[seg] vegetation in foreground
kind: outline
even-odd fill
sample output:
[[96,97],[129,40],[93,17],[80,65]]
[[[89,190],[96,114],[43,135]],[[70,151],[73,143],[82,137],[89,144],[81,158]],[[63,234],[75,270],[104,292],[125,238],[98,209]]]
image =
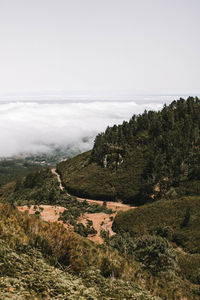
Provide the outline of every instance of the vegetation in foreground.
[[[74,299],[158,299],[132,281],[140,267],[136,264],[128,265],[124,258],[119,255],[117,251],[110,250],[107,246],[98,246],[91,242],[65,229],[62,225],[54,223],[46,223],[34,216],[30,216],[21,213],[12,207],[6,204],[0,204],[0,262],[1,266],[0,271],[0,295],[1,299]],[[137,278],[135,281],[140,282]]]
[[[196,252],[192,254],[185,248],[181,248],[179,244],[174,241],[173,229],[169,226],[161,227],[159,222],[164,222],[163,215],[167,217],[171,213],[173,223],[178,210],[178,205],[174,206],[174,215],[165,208],[166,214],[159,214],[163,207],[159,207],[160,201],[150,205],[142,207],[123,213],[118,214],[113,226],[117,234],[109,239],[108,232],[102,232],[106,242],[102,245],[97,245],[57,223],[48,223],[41,220],[38,215],[30,216],[26,213],[22,214],[12,206],[5,203],[0,205],[0,239],[2,252],[0,253],[2,294],[11,296],[15,293],[21,297],[27,295],[40,299],[51,298],[63,299],[67,296],[72,299],[150,299],[152,294],[165,299],[180,299],[184,296],[188,299],[198,299],[200,290],[199,277],[200,254]],[[189,224],[193,226],[186,213],[181,215],[175,227],[187,228]],[[156,215],[160,215],[158,221],[159,227],[150,227],[148,223],[152,217],[156,220]],[[194,211],[198,212],[198,199],[193,199],[189,200],[194,204]],[[137,220],[134,232],[130,229],[134,219]],[[198,213],[191,218],[199,224]],[[151,206],[158,205],[157,211]],[[130,227],[126,228],[122,227],[130,223]],[[131,215],[138,212],[139,217]],[[198,242],[197,235],[193,238]],[[143,217],[140,215],[144,208]],[[149,211],[144,212],[149,206]],[[187,200],[185,206],[187,212]],[[130,222],[124,222],[123,218]],[[191,246],[194,243],[191,238]],[[55,283],[55,275],[58,277]],[[165,199],[164,203],[169,203]]]
[[[159,257],[162,266],[167,267],[167,265],[171,268],[172,264],[174,269],[178,266],[178,272],[181,277],[193,284],[197,285],[200,292],[200,242],[199,238],[200,226],[200,196],[191,196],[170,200],[161,200],[145,206],[125,212],[120,212],[116,217],[113,224],[113,230],[118,234],[110,238],[104,234],[107,244],[117,249],[123,256],[134,256],[136,260],[141,262],[144,268],[157,272],[160,268],[157,264],[158,260],[154,261],[155,257]],[[150,262],[146,253],[147,250],[152,253]],[[174,252],[176,250],[176,260],[173,260]]]
[[116,217],[113,224],[113,230],[118,233],[121,231],[129,232],[131,236],[136,236],[142,233],[158,234],[159,235],[168,238],[169,241],[179,246],[187,252],[192,254],[196,253],[200,254],[200,242],[199,238],[200,226],[200,196],[192,196],[188,197],[183,197],[171,200],[162,200],[125,212],[120,212]]

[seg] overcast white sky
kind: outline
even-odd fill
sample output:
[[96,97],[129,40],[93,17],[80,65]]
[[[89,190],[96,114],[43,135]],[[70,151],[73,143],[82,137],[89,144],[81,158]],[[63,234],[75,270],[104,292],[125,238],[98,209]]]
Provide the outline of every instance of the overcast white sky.
[[85,94],[99,95],[152,94],[196,94],[200,92],[200,30],[200,0],[194,0],[0,0],[0,96],[9,95],[60,94],[68,95]]

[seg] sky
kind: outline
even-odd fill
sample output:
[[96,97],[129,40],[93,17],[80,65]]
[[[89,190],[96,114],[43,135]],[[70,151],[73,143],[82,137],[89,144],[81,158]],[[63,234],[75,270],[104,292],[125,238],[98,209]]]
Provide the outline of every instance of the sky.
[[108,97],[116,96],[121,97],[142,94],[200,94],[200,36],[199,32],[200,24],[200,0],[194,0],[40,0],[0,0],[0,100],[10,96],[15,97],[42,96],[55,95],[67,97],[81,96],[92,97]]
[[118,124],[135,114],[142,113],[145,109],[160,110],[164,103],[176,99],[183,95],[200,96],[200,36],[199,32],[200,24],[199,12],[200,8],[200,0],[13,0],[0,0],[0,140],[4,141],[0,148],[0,157],[23,153],[29,153],[48,152],[55,148],[78,147],[83,151],[91,148],[96,134],[105,130],[108,125]]

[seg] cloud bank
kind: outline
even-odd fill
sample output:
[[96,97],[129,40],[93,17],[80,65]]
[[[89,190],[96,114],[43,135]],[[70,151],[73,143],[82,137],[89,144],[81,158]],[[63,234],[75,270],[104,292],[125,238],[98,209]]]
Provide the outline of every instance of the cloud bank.
[[46,102],[42,103],[37,101],[35,102],[8,102],[0,103],[0,138],[1,142],[0,151],[0,157],[7,157],[24,153],[46,153],[51,151],[56,148],[78,147],[82,151],[92,148],[93,142],[96,134],[105,130],[107,126],[121,123],[125,120],[129,120],[133,114],[142,113],[145,109],[150,110],[158,110],[164,105],[158,102],[149,104],[146,103],[140,104],[130,101],[92,101],[88,102],[84,101],[76,102]]

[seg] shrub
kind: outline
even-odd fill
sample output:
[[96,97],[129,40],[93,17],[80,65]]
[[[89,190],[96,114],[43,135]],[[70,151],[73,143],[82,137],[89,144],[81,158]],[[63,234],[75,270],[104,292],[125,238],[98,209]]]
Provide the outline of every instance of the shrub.
[[110,276],[119,278],[123,267],[123,266],[119,265],[121,264],[116,261],[113,261],[106,257],[104,257],[102,261],[101,268],[100,266],[101,274],[105,277],[110,277]]
[[177,232],[174,233],[173,238],[173,242],[174,242],[179,246],[184,247],[185,245],[185,243],[188,239],[186,235],[186,234],[177,231]]
[[166,226],[162,227],[159,227],[157,230],[157,234],[164,238],[169,239],[167,240],[172,240],[172,238],[174,231],[172,227],[170,226]]
[[110,246],[116,249],[122,254],[126,257],[127,256],[132,256],[133,258],[134,252],[134,241],[132,237],[131,237],[129,233],[123,232],[122,233],[112,236],[108,242]]
[[175,275],[175,272],[178,268],[176,252],[166,239],[159,236],[143,235],[136,240],[134,248],[135,259],[140,262],[143,268],[148,270],[154,275],[167,274]]

